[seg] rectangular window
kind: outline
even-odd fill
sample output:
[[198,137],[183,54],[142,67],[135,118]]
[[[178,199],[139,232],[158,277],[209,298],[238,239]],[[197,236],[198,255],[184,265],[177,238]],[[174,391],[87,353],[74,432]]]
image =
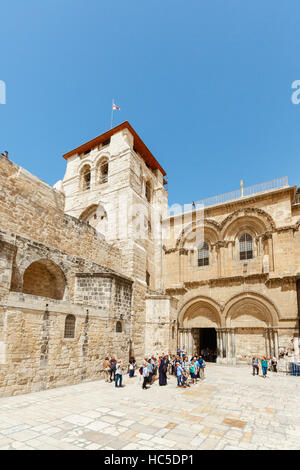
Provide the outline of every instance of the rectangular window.
[[205,257],[207,258],[198,258],[198,265],[199,267],[204,266],[208,266],[209,264],[209,258]]

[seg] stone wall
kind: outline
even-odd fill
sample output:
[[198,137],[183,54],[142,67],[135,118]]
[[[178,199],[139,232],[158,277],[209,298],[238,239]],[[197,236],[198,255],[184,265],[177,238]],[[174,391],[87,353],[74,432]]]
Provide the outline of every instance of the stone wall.
[[[0,157],[0,176],[1,194],[0,215],[1,219],[0,236],[0,395],[10,395],[70,384],[101,377],[102,360],[108,355],[120,358],[127,364],[131,342],[132,279],[122,275],[123,265],[121,251],[105,241],[95,229],[84,222],[64,213],[64,196],[10,161]],[[71,314],[75,317],[75,338],[64,338],[66,317]],[[116,324],[119,320],[122,324],[122,331],[117,333]]]
[[4,229],[63,252],[89,260],[108,267],[122,273],[122,259],[118,249],[105,242],[94,228],[79,220],[64,213],[64,195],[10,161],[0,155],[0,228]]
[[[102,363],[106,355],[122,358],[127,365],[129,344],[129,329],[125,320],[123,324],[123,329],[121,333],[116,333],[116,322],[107,320],[110,312],[97,309],[93,306],[75,304],[64,301],[56,301],[23,294],[11,293],[8,299],[8,304],[1,316],[2,324],[5,323],[5,328],[0,326],[0,341],[4,338],[5,350],[4,357],[0,358],[0,395],[5,396],[71,384],[78,383],[83,380],[91,380],[103,378]],[[64,338],[65,320],[70,311],[76,318],[74,339]]]

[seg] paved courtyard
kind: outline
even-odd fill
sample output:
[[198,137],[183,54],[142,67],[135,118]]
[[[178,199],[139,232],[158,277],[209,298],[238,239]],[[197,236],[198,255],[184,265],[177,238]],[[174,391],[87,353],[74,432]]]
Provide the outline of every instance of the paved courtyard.
[[14,397],[0,399],[0,449],[109,449],[121,449],[125,450],[140,449],[182,449],[186,450],[199,449],[300,449],[300,378],[270,373],[267,379],[252,376],[249,367],[238,368],[223,366],[209,365],[206,370],[206,380],[185,390],[176,388],[176,380],[171,378],[167,387],[159,387],[157,383],[152,386],[150,390],[142,391],[138,377],[131,380],[125,375],[125,387],[117,390],[113,385],[98,381]]

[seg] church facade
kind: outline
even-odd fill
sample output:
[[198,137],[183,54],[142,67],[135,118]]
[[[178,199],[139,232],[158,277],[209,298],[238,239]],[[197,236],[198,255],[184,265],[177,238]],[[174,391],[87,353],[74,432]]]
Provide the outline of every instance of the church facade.
[[179,346],[191,354],[207,347],[216,351],[217,362],[234,364],[249,362],[254,354],[280,357],[283,368],[289,360],[299,360],[300,248],[300,199],[296,187],[290,187],[285,179],[216,199],[169,210],[166,172],[129,123],[126,122],[65,154],[66,172],[63,179],[52,188],[5,157],[0,156],[0,388],[1,396],[35,391],[102,377],[101,364],[106,355],[122,358],[126,365],[131,355],[141,360],[145,354],[174,353]]

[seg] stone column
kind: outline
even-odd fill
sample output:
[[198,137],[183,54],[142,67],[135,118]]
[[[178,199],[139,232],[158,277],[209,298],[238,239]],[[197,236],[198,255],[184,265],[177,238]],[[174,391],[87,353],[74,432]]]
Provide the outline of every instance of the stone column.
[[183,331],[183,347],[184,351],[186,351],[187,345],[187,340],[186,327]]
[[[231,338],[230,329],[227,329],[225,330],[226,334],[226,340],[227,340],[226,342],[227,356],[229,360],[231,359],[232,356],[231,351]],[[230,362],[232,361],[230,361],[228,361]]]
[[236,358],[235,341],[235,329],[233,328],[231,328],[231,341],[232,351],[232,355],[233,363],[236,363]]
[[276,330],[273,330],[274,336],[274,354],[278,362],[279,356],[279,352],[278,335],[278,330],[274,329]]
[[190,356],[193,354],[192,347],[192,342],[193,344],[192,337],[192,333],[191,329],[187,329],[189,330],[186,330],[186,339],[187,337],[186,351],[189,357]]
[[274,271],[274,267],[273,252],[273,245],[272,234],[270,234],[268,238],[268,242],[269,258],[269,267],[270,271]]
[[223,358],[223,346],[222,337],[222,333],[220,329],[216,329],[217,333],[217,362]]
[[265,340],[266,350],[266,354],[267,358],[269,358],[271,353],[270,348],[270,341],[269,332],[269,328],[265,328],[264,330],[265,334]]
[[226,358],[227,356],[227,335],[226,330],[222,329],[224,330],[221,330],[222,338],[223,354],[223,358]]
[[182,349],[183,347],[183,331],[181,328],[179,331],[179,348]]

